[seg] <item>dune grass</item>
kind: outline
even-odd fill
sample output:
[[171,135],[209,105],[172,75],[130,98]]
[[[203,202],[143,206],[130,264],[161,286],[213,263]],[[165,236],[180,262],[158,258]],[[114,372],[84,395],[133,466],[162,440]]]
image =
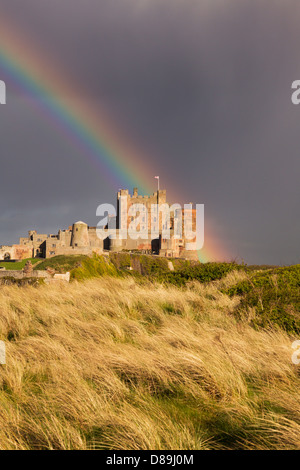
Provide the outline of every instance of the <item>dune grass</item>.
[[240,297],[227,295],[224,291],[245,280],[247,273],[233,271],[224,279],[205,285],[194,281],[185,289],[146,282],[141,283],[130,277],[122,278],[105,277],[66,284],[32,287],[3,286],[0,292],[0,339],[6,342],[7,364],[0,366],[0,449],[261,449],[300,449],[299,369],[291,362],[291,337],[281,329],[254,330],[247,319],[238,319],[232,314],[240,303]]

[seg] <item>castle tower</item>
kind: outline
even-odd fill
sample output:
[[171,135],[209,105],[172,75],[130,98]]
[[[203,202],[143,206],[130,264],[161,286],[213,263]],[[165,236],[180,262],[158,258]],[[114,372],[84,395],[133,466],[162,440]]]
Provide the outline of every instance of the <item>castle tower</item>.
[[89,245],[88,225],[81,221],[79,221],[74,224],[73,223],[72,232],[72,236],[71,245],[73,248],[77,248],[88,247]]

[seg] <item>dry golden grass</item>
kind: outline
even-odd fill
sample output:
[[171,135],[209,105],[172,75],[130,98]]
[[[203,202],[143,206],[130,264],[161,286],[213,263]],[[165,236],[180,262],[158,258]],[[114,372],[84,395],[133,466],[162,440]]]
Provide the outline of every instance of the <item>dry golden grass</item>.
[[244,273],[230,273],[226,279],[204,286],[194,282],[185,290],[146,283],[142,285],[133,279],[101,278],[78,283],[33,287],[2,287],[0,293],[0,339],[6,342],[7,364],[0,366],[0,449],[239,449],[300,449],[300,418],[299,395],[300,381],[297,368],[291,361],[291,338],[281,331],[255,331],[246,322],[237,322],[231,312],[240,300],[221,294],[220,288],[231,285],[242,279]]

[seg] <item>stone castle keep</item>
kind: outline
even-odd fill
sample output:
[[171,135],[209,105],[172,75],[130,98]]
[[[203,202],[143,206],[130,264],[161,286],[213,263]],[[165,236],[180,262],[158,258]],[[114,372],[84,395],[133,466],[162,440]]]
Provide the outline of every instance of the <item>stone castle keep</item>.
[[[118,252],[123,251],[138,251],[142,253],[155,254],[162,256],[192,259],[198,259],[196,250],[186,250],[186,238],[174,238],[174,213],[169,220],[170,238],[166,239],[161,236],[165,224],[161,214],[154,218],[154,222],[158,224],[157,230],[160,234],[156,239],[151,239],[150,229],[151,219],[151,205],[156,204],[160,205],[167,204],[166,190],[158,190],[151,196],[142,196],[138,194],[138,189],[134,188],[133,195],[130,195],[128,190],[120,190],[117,195],[117,214],[115,219],[117,237],[113,239],[107,236],[104,240],[97,238],[97,227],[90,227],[82,221],[77,222],[65,230],[59,230],[58,235],[48,234],[39,234],[34,230],[28,231],[28,237],[20,238],[19,244],[8,246],[0,246],[0,260],[19,260],[29,258],[47,258],[59,255],[70,255],[81,254],[90,255],[94,252],[100,255],[104,251]],[[142,229],[147,231],[147,237],[135,239],[128,238],[120,240],[118,236],[121,228],[120,221],[125,219],[128,229],[133,217],[128,216],[128,210],[132,204],[143,204],[149,216],[140,215],[140,224]],[[195,210],[191,209],[191,217],[194,226],[196,218]],[[148,218],[148,227],[142,225]],[[124,199],[127,203],[124,208]]]

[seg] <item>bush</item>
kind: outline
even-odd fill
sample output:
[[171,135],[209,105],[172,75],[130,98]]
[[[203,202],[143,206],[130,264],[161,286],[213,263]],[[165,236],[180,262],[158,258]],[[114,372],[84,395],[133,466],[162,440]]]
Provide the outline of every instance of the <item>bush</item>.
[[226,276],[231,271],[239,269],[243,269],[243,267],[235,263],[227,263],[218,263],[192,264],[186,265],[182,268],[177,271],[169,272],[165,274],[158,277],[158,280],[162,282],[169,283],[179,286],[184,286],[187,282],[191,281],[196,280],[202,283],[205,283],[220,279]]
[[131,266],[131,258],[130,254],[126,253],[110,253],[110,260],[114,265],[117,269],[122,269],[127,268]]
[[231,296],[238,295],[242,296],[241,301],[236,313],[240,317],[251,308],[255,307],[256,315],[251,321],[252,325],[256,327],[268,327],[271,325],[276,325],[281,328],[290,333],[300,333],[300,265],[274,269],[256,273],[246,281],[241,282],[234,286],[224,292]]
[[134,256],[133,259],[138,261],[140,264],[140,271],[142,275],[151,276],[169,272],[168,264],[168,260],[165,258],[150,256],[142,255],[140,256]]

